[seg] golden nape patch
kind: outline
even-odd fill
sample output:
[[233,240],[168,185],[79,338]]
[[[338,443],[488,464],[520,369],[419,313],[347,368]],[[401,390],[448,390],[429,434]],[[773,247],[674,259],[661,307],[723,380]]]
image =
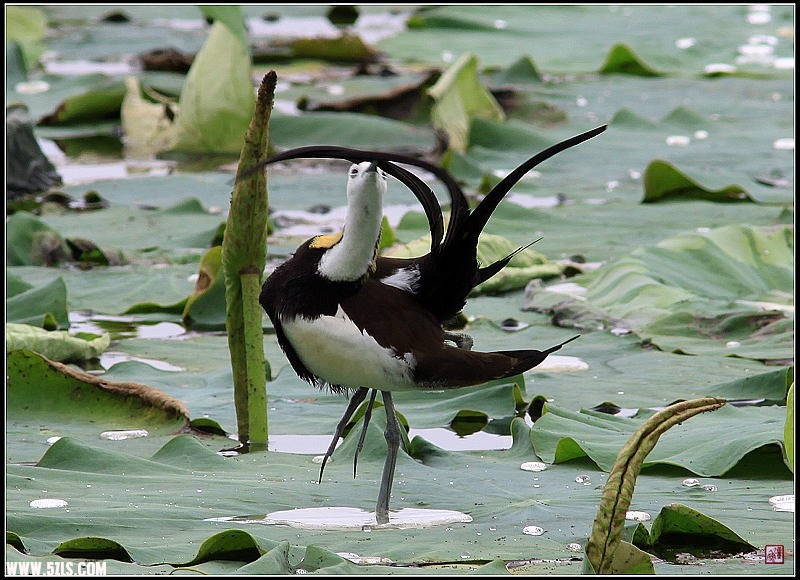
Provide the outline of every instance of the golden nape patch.
[[330,248],[337,244],[341,240],[343,236],[343,232],[338,232],[340,233],[333,234],[316,236],[312,242],[311,242],[309,247],[314,248]]

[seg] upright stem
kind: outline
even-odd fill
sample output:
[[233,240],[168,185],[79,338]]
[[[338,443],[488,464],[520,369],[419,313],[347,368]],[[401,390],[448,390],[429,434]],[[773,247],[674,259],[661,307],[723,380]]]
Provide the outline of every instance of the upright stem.
[[256,305],[243,308],[244,325],[243,333],[247,379],[247,411],[249,422],[249,432],[250,450],[266,450],[268,441],[268,422],[266,382],[267,376],[265,365],[262,325],[262,314],[258,300],[261,287],[261,272],[241,274],[242,294],[243,305]]
[[231,197],[231,203],[222,246],[222,257],[226,288],[226,327],[231,358],[235,406],[239,440],[249,445],[249,449],[267,450],[268,440],[266,380],[269,372],[264,358],[262,325],[263,315],[258,299],[266,259],[268,203],[266,172],[262,171],[242,179],[237,178],[249,169],[267,157],[269,138],[269,122],[277,79],[275,72],[271,71],[265,75],[259,88],[255,112],[245,137],[240,157],[239,170]]

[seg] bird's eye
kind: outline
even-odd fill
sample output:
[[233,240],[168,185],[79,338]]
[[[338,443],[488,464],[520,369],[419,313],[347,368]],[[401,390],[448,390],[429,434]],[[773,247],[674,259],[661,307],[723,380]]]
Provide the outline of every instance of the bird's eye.
[[354,177],[358,175],[358,167],[354,165],[350,168],[349,173],[350,177]]

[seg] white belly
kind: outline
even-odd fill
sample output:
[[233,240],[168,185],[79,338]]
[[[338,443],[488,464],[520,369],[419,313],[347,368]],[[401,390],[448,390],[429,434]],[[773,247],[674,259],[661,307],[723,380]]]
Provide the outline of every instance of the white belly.
[[323,316],[314,320],[299,318],[283,323],[283,330],[303,364],[316,376],[331,384],[354,388],[365,387],[388,391],[411,390],[415,388],[411,372],[415,363],[412,355],[408,354],[403,358],[397,358],[393,350],[381,346],[368,334],[362,333],[340,308],[335,316]]

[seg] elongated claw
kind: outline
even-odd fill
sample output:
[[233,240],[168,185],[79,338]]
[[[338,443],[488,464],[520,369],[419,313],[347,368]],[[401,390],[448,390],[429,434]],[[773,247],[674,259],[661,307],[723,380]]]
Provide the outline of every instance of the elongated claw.
[[318,483],[321,484],[325,465],[332,455],[341,436],[347,424],[360,403],[365,399],[369,389],[365,387],[360,387],[355,392],[351,398],[347,408],[344,414],[337,425],[333,438],[323,458],[320,469],[319,479]]
[[366,435],[369,422],[371,418],[372,411],[377,393],[377,389],[372,389],[372,393],[364,415],[362,429],[358,443],[354,454],[353,467],[353,472],[354,478],[356,477],[358,457],[363,447],[363,445]]

